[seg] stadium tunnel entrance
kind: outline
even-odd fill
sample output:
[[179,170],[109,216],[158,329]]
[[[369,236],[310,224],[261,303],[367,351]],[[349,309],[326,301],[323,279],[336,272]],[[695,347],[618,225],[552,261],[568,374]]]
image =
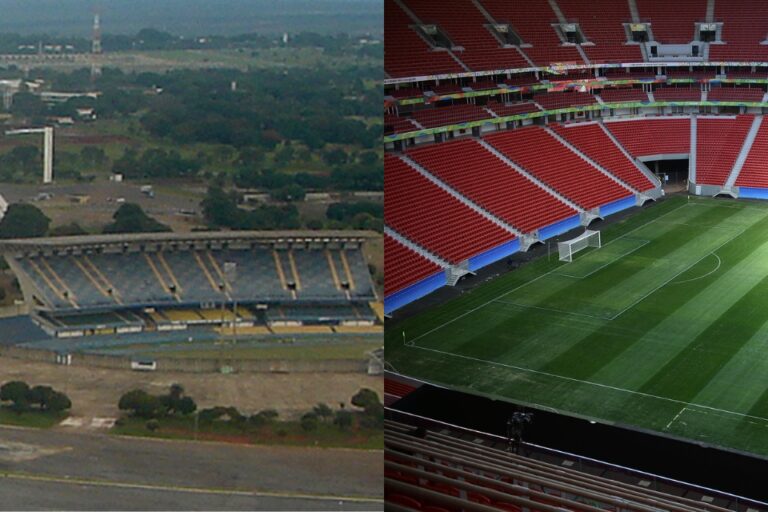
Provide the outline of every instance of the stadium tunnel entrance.
[[689,176],[689,159],[687,156],[683,158],[664,158],[649,160],[643,159],[643,163],[661,180],[663,185],[668,185],[681,184],[685,183]]

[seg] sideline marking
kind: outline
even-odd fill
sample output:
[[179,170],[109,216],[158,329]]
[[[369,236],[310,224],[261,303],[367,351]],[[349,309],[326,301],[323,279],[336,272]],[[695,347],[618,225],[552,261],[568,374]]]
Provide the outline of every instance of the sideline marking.
[[669,428],[680,416],[687,408],[685,405],[674,417],[664,428],[665,429],[662,430],[667,431]]
[[669,402],[683,405],[687,408],[694,407],[738,416],[768,422],[768,418],[761,417],[694,403],[652,394],[627,389],[600,383],[578,379],[543,371],[526,368],[499,362],[486,360],[460,354],[456,354],[430,348],[419,346],[414,346],[413,348],[424,350],[450,356],[487,364],[560,379],[568,381],[602,388]]

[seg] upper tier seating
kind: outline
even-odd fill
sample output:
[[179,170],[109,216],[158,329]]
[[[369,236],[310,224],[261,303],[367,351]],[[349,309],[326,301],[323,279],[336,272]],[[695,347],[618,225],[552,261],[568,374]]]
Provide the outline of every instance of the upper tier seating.
[[470,0],[453,0],[449,2],[442,0],[404,0],[405,5],[424,23],[433,23],[439,26],[449,38],[454,46],[463,47],[463,51],[455,50],[454,52],[471,70],[485,70],[529,67],[528,63],[516,48],[506,48],[483,26],[489,22]]
[[640,119],[615,122],[610,120],[604,124],[628,152],[635,157],[668,154],[686,154],[690,152],[690,118],[670,118],[668,119]]
[[701,91],[699,87],[661,87],[655,89],[653,93],[655,101],[701,101]]
[[438,265],[427,259],[403,245],[393,238],[384,234],[385,296],[390,295],[442,270]]
[[569,92],[556,92],[535,94],[532,99],[539,104],[545,110],[551,110],[579,106],[591,105],[598,102],[593,95],[589,93],[575,92],[567,91]]
[[557,19],[548,2],[540,0],[521,3],[504,0],[481,0],[481,3],[494,19],[500,23],[509,23],[525,43],[533,46],[522,48],[525,53],[536,65],[543,66],[555,62],[584,64],[584,62],[575,46],[563,46],[560,39],[549,23],[557,23]]
[[645,102],[649,101],[648,95],[642,89],[630,88],[624,88],[620,89],[605,89],[601,90],[600,95],[602,101],[606,103],[619,102],[634,102],[638,101]]
[[486,106],[487,108],[491,110],[497,115],[501,117],[527,113],[531,113],[540,111],[539,106],[532,102],[515,103],[511,104],[506,104],[495,101],[489,101]]
[[443,144],[414,149],[407,154],[423,167],[459,192],[523,232],[530,232],[577,214],[577,212],[506,164],[476,141],[471,139],[464,139]]
[[427,128],[437,127],[466,122],[487,119],[494,117],[481,107],[470,104],[457,104],[444,107],[439,107],[421,110],[414,112],[413,117],[417,122]]
[[627,1],[612,1],[601,3],[598,10],[594,1],[590,0],[558,0],[558,4],[565,17],[570,21],[578,22],[586,38],[595,45],[586,45],[582,47],[591,63],[595,64],[611,62],[638,62],[643,60],[639,45],[626,45],[627,38],[623,23],[631,22],[631,16]]
[[761,102],[765,92],[760,88],[732,87],[714,87],[708,92],[707,99],[709,101],[736,101],[757,102]]
[[387,90],[384,95],[389,95],[395,98],[406,98],[419,97],[423,96],[423,92],[421,89],[414,87],[403,87],[403,88]]
[[768,162],[768,116],[761,121],[758,132],[736,181],[734,185],[738,186],[768,188],[768,167],[765,162]]
[[386,135],[396,133],[405,133],[421,129],[409,119],[388,114],[384,114],[384,134]]
[[731,171],[753,121],[753,115],[741,115],[734,118],[699,118],[697,122],[697,143],[696,184],[724,185]]
[[673,2],[666,2],[655,0],[636,0],[637,6],[641,20],[651,22],[651,30],[656,41],[665,44],[683,44],[693,42],[695,35],[695,22],[705,22],[707,0],[677,0]]
[[572,126],[554,125],[555,131],[598,164],[638,191],[646,191],[651,189],[655,186],[615,144],[598,123],[571,125]]
[[559,192],[585,209],[591,209],[632,194],[588,163],[539,126],[511,131],[498,132],[487,136],[486,140],[512,160]]
[[434,51],[429,46],[410,26],[414,23],[393,0],[385,0],[385,27],[386,39],[384,60],[386,72],[391,76],[398,77],[428,75],[446,73],[460,73],[466,70],[445,51]]
[[474,255],[515,239],[514,235],[495,224],[428,180],[399,158],[385,153],[385,221],[388,226],[407,238],[452,263],[458,263]]
[[766,39],[768,23],[768,9],[758,8],[753,0],[722,0],[715,3],[715,20],[724,22],[721,37],[726,44],[720,44],[710,45],[709,52],[710,59],[716,61],[740,61],[747,62],[768,60],[768,46],[759,44]]

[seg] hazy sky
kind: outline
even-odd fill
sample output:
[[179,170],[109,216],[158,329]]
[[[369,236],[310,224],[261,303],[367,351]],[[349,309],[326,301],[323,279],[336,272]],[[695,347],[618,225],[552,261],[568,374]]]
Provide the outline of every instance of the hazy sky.
[[144,27],[163,29],[182,35],[231,34],[249,32],[275,32],[306,30],[321,32],[381,32],[383,28],[383,0],[22,0],[0,0],[0,32],[65,34],[84,36],[90,34],[92,14],[96,8],[101,12],[103,31],[111,33],[133,33]]

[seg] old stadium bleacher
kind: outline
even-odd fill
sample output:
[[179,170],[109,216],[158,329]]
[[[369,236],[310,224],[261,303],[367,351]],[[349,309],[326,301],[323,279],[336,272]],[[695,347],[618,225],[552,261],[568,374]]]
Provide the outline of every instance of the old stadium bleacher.
[[[367,261],[361,250],[364,237],[348,243],[345,239],[311,237],[301,243],[276,240],[268,244],[255,244],[248,240],[230,244],[217,241],[209,243],[195,241],[191,234],[191,242],[173,245],[169,242],[136,243],[126,250],[119,238],[99,237],[96,249],[88,236],[69,242],[65,238],[5,241],[0,248],[17,276],[28,303],[34,305],[34,316],[49,323],[51,329],[75,327],[87,334],[108,327],[115,329],[140,324],[143,318],[146,324],[221,322],[221,311],[231,310],[236,304],[243,308],[259,306],[266,310],[276,304],[288,310],[293,307],[339,307],[338,311],[355,311],[357,318],[376,319],[368,304],[377,300]],[[225,321],[255,322],[257,318],[252,314],[224,317]],[[167,245],[159,251],[155,245],[163,243]]]

